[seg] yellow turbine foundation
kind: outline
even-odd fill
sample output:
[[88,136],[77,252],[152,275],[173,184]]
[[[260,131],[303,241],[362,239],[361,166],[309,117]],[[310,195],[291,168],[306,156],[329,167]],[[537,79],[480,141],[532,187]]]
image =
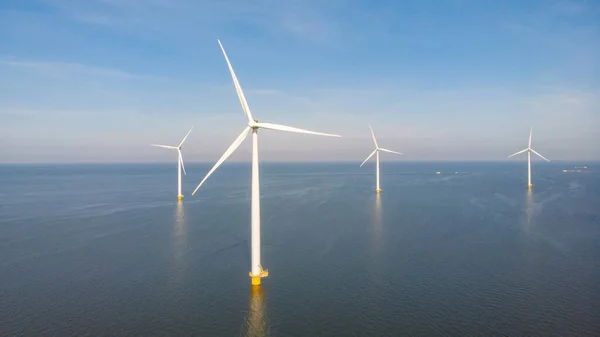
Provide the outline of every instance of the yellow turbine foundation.
[[178,199],[179,201],[183,199],[183,195],[178,195],[177,197],[177,201]]
[[260,286],[261,282],[261,278],[266,277],[270,274],[269,273],[268,270],[264,270],[262,267],[262,265],[259,265],[260,269],[260,274],[258,275],[252,275],[251,271],[249,274],[249,275],[251,278],[251,284],[254,286]]
[[532,184],[528,184],[528,188],[531,188],[532,186]]
[[376,189],[376,194],[380,194],[381,193],[381,189]]

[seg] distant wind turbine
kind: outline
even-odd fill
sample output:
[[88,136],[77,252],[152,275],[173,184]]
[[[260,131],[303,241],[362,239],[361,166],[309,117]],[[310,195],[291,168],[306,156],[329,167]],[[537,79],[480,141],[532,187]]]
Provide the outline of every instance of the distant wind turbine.
[[370,124],[369,126],[371,132],[375,147],[375,150],[364,160],[360,166],[361,168],[375,153],[376,155],[376,192],[378,195],[381,191],[380,187],[379,170],[379,153],[380,151],[392,153],[397,154],[403,154],[401,153],[379,147],[377,142],[372,128]]
[[208,178],[237,148],[245,139],[251,131],[252,133],[252,172],[251,195],[251,272],[249,273],[252,285],[260,285],[260,278],[268,276],[268,271],[264,270],[260,262],[260,198],[259,175],[258,144],[258,130],[263,129],[293,132],[326,136],[341,137],[337,135],[315,132],[282,125],[267,123],[260,123],[254,119],[234,71],[220,40],[218,41],[226,61],[233,80],[236,91],[244,112],[248,120],[248,123],[241,133],[211,169],[192,193],[193,196],[199,188]]
[[509,158],[527,151],[528,157],[528,188],[532,188],[531,177],[531,154],[532,152],[541,158],[549,162],[551,161],[547,159],[537,152],[531,148],[532,138],[532,127],[530,130],[530,134],[529,139],[528,148],[524,149],[513,154],[507,157]]
[[194,127],[193,125],[192,128],[191,128],[183,139],[178,146],[161,145],[157,144],[151,144],[151,146],[161,147],[164,148],[177,150],[178,154],[178,192],[177,199],[181,201],[183,197],[181,189],[181,170],[183,169],[184,174],[186,174],[181,151],[182,146]]

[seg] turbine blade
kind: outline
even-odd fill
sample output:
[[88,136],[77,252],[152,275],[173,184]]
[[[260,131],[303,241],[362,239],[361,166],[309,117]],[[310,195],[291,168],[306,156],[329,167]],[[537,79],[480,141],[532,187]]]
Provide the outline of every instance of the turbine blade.
[[362,163],[360,166],[361,168],[377,151],[377,149],[375,149]]
[[513,154],[507,157],[509,158],[524,152],[529,150],[530,149],[525,149],[523,150],[522,150]]
[[532,128],[530,128],[529,144],[528,147],[531,148],[532,138]]
[[251,112],[239,83],[232,66],[224,49],[222,45],[220,40],[217,40],[222,50],[224,56],[228,65],[234,84],[237,94],[243,109],[250,123],[254,122],[253,116],[252,118]]
[[531,151],[543,159],[549,162],[551,161],[549,160],[541,155],[542,154],[537,153],[535,150],[531,149],[530,149]]
[[183,139],[180,143],[178,147],[178,148],[182,148],[181,147],[191,132],[194,127],[193,125],[191,128]]
[[394,151],[382,148],[379,148],[379,150],[386,152],[397,154],[398,154],[402,155],[403,154],[395,151]]
[[165,148],[170,149],[177,149],[177,147],[173,146],[164,145],[154,144],[149,144],[152,146]]
[[184,164],[182,154],[180,150],[178,150],[179,158],[179,160],[181,164],[184,174],[185,175],[187,175]]
[[373,140],[376,148],[378,148],[378,144],[375,137],[374,132],[370,124],[369,126],[372,136]]
[[267,123],[255,123],[254,125],[259,127],[261,128],[273,130],[292,132],[310,134],[326,136],[337,137],[341,137],[340,135],[330,134],[310,131],[308,130],[287,126],[277,124]]
[[247,136],[251,128],[247,126],[242,132],[230,146],[216,163],[211,169],[200,183],[193,192],[192,195],[194,195],[199,188],[216,169],[232,154],[243,141]]

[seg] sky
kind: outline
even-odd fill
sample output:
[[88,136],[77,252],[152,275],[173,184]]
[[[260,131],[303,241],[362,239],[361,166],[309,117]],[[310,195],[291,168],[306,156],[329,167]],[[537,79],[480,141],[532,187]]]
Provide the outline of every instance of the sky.
[[[342,139],[263,130],[259,136],[260,159],[271,161],[355,161],[359,163],[373,150],[368,125],[373,125],[380,146],[404,153],[403,157],[384,153],[382,160],[447,160],[454,161],[505,160],[508,155],[526,147],[529,129],[533,127],[533,148],[551,160],[591,161],[600,159],[600,1],[511,0],[503,1],[454,0],[441,1],[315,0],[3,0],[0,4],[0,163],[69,162],[176,162],[176,152],[148,146],[152,143],[177,145],[192,125],[196,125],[183,148],[185,161],[215,162],[247,124],[217,40],[222,40],[255,117],[261,121],[338,134]],[[234,161],[250,161],[250,138],[230,158]]]

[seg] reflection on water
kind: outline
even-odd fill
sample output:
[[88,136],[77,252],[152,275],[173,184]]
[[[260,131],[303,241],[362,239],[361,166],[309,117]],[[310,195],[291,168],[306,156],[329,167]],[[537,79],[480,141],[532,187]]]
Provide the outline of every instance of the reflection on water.
[[377,193],[375,197],[374,208],[374,212],[373,225],[375,240],[376,244],[378,244],[380,240],[382,227],[382,221],[381,216],[382,212],[381,205],[381,196]]
[[245,329],[245,336],[257,337],[260,336],[269,336],[269,325],[267,319],[266,313],[265,290],[258,287],[251,287],[249,299],[249,310],[247,318],[246,316]]
[[[514,335],[598,336],[600,291],[598,224],[600,217],[600,169],[576,176],[540,166],[539,178],[549,179],[531,191],[517,183],[524,175],[519,164],[421,163],[390,164],[386,192],[377,197],[371,189],[373,176],[354,164],[264,164],[264,182],[272,187],[264,193],[276,195],[264,205],[270,220],[265,222],[264,241],[268,246],[268,267],[278,271],[262,288],[267,294],[251,294],[248,276],[249,186],[249,163],[226,165],[202,194],[178,204],[172,199],[173,165],[67,165],[53,167],[0,165],[0,336],[133,335],[232,336],[243,335],[312,336],[326,335],[357,336]],[[460,172],[469,166],[486,174],[441,185],[429,179],[429,171]],[[331,191],[280,195],[297,187],[330,185]],[[211,168],[208,163],[189,168],[202,174]],[[525,233],[528,215],[532,230]]]
[[172,276],[173,280],[177,282],[181,281],[185,269],[184,252],[185,251],[187,235],[185,218],[184,205],[182,201],[178,201],[176,205],[172,235],[173,245],[172,243],[173,253],[173,271]]
[[373,207],[371,223],[371,243],[368,266],[368,271],[372,280],[372,285],[369,289],[370,297],[375,301],[381,298],[380,293],[383,275],[382,264],[382,253],[384,241],[382,238],[383,223],[382,222],[382,213],[381,196],[376,193]]
[[[563,240],[549,232],[544,227],[545,223],[538,218],[541,214],[545,203],[553,197],[543,199],[538,193],[538,198],[540,198],[536,206],[532,190],[528,190],[526,196],[526,204],[525,214],[526,218],[523,225],[524,232],[531,238],[540,244],[541,244],[551,247],[560,253],[572,259],[571,248],[563,242]],[[542,262],[545,258],[541,255],[535,258]],[[541,251],[542,248],[538,247],[537,251]],[[574,260],[572,263],[576,263]]]
[[176,205],[175,220],[175,238],[183,238],[185,235],[185,219],[184,206],[182,201],[178,201]]
[[531,222],[533,219],[534,212],[533,193],[531,189],[527,189],[526,202],[526,225],[528,230],[531,226]]

